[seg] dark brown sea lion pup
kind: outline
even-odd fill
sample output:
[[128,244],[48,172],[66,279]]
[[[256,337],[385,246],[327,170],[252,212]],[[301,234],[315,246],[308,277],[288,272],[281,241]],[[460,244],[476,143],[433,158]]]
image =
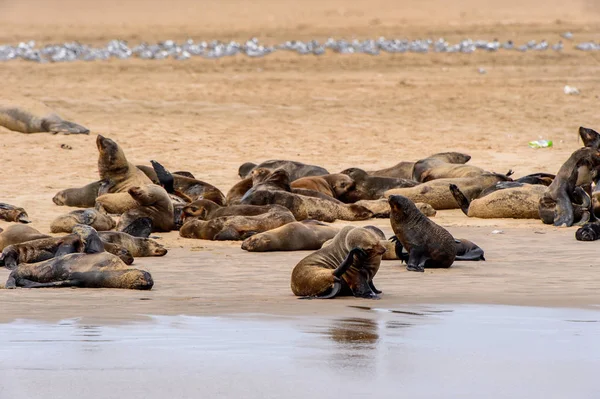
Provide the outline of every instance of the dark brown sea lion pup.
[[5,230],[0,233],[0,250],[2,250],[6,247],[10,245],[22,243],[28,241],[51,237],[50,235],[43,234],[34,228],[27,225],[18,224],[20,225],[14,225],[8,226]]
[[457,250],[454,239],[449,232],[429,219],[421,213],[410,199],[399,195],[394,195],[389,198],[391,209],[391,225],[395,235],[402,246],[408,251],[407,270],[423,272],[425,267],[448,268],[452,265],[457,254]]
[[384,177],[372,176],[368,175],[366,171],[358,168],[349,168],[342,171],[341,173],[349,176],[355,183],[354,187],[345,193],[340,195],[339,199],[347,203],[353,203],[359,200],[375,200],[383,198],[385,192],[392,189],[413,187],[419,184],[414,181],[406,179]]
[[168,250],[163,246],[154,240],[149,238],[141,237],[135,237],[129,234],[121,232],[109,231],[111,232],[99,232],[99,236],[104,243],[109,243],[120,246],[128,250],[132,256],[137,257],[163,256],[167,254]]
[[20,100],[20,104],[16,105],[6,101],[0,102],[0,126],[4,127],[10,130],[23,133],[32,133],[49,132],[53,134],[61,133],[66,134],[89,134],[89,129],[73,122],[64,120],[52,110],[40,102],[36,102],[25,98]]
[[278,228],[254,235],[244,240],[241,246],[242,249],[251,252],[282,251],[316,250],[321,248],[323,243],[333,238],[339,231],[339,229],[317,221],[308,219],[300,222],[292,222]]
[[90,208],[94,207],[96,202],[100,188],[104,182],[102,181],[96,181],[79,188],[71,188],[60,191],[53,197],[53,201],[56,205],[63,206]]
[[[412,180],[413,178],[413,170],[415,162],[409,162],[403,161],[391,167],[373,171],[368,171],[367,173],[372,176],[400,178]],[[455,152],[445,152],[432,155],[426,158],[439,159],[449,163],[458,164],[465,164],[471,159],[471,155]]]
[[241,178],[246,178],[255,168],[264,168],[273,171],[277,169],[282,169],[287,172],[291,181],[293,181],[303,177],[312,176],[320,176],[330,174],[327,170],[319,166],[306,164],[300,162],[285,160],[270,160],[261,163],[250,168],[251,163],[246,163],[241,166],[238,171]]
[[226,216],[255,216],[269,211],[278,205],[266,205],[262,206],[254,205],[239,205],[221,206],[212,201],[203,199],[192,202],[183,208],[184,221],[186,221],[190,218],[195,218],[201,220],[208,220]]
[[30,223],[30,221],[27,212],[22,208],[18,207],[8,204],[4,203],[0,203],[0,220],[4,220],[9,222]]
[[252,235],[277,228],[288,223],[294,222],[295,218],[289,210],[283,207],[272,207],[269,212],[254,216],[226,216],[206,221],[196,219],[188,221],[180,228],[180,237],[213,240],[243,240]]
[[154,184],[150,184],[140,187],[132,187],[127,191],[139,206],[122,214],[116,229],[122,232],[137,219],[148,218],[152,221],[152,231],[165,232],[173,230],[175,226],[174,219],[174,211],[173,204],[166,190],[160,186]]
[[374,287],[373,279],[379,269],[381,258],[385,250],[376,236],[366,229],[347,226],[340,231],[329,245],[309,255],[300,261],[292,271],[291,280],[291,289],[296,296],[322,298],[332,298],[338,295],[351,295],[365,298],[378,299],[381,292]]
[[575,151],[561,167],[552,183],[541,198],[539,204],[539,211],[540,217],[544,223],[559,226],[572,226],[576,221],[576,214],[580,211],[575,209],[580,205],[582,216],[577,223],[583,224],[589,221],[591,200],[588,195],[581,187],[590,185],[596,168],[600,165],[600,152],[596,148],[585,147]]
[[118,257],[107,252],[101,252],[92,254],[74,253],[31,264],[25,263],[19,264],[10,274],[5,286],[7,288],[14,288],[18,286],[28,288],[63,287],[100,288],[114,288],[148,290],[152,288],[153,282],[151,275],[146,271],[127,267]]
[[291,189],[307,189],[319,192],[334,198],[338,199],[352,189],[353,189],[355,184],[351,177],[345,174],[331,174],[320,176],[314,176],[304,177],[291,182]]
[[52,233],[71,233],[74,226],[78,224],[88,225],[93,227],[98,231],[105,231],[113,229],[117,223],[109,216],[100,212],[92,208],[82,210],[76,210],[64,215],[57,217],[51,224],[50,228]]

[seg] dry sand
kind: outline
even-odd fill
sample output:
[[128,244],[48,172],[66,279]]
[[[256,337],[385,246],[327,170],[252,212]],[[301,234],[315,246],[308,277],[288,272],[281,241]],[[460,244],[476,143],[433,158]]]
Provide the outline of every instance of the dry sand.
[[[518,176],[539,171],[555,172],[579,144],[577,130],[580,125],[599,128],[600,55],[575,51],[569,40],[563,53],[398,54],[308,57],[279,53],[258,60],[239,57],[218,60],[158,61],[133,60],[39,65],[20,61],[0,64],[0,96],[17,100],[20,96],[37,99],[92,130],[91,136],[25,135],[0,129],[3,166],[0,201],[26,207],[35,227],[48,233],[50,220],[71,209],[55,206],[51,200],[56,191],[85,184],[97,178],[95,134],[100,133],[119,142],[132,162],[145,163],[155,158],[171,169],[188,170],[226,192],[238,179],[236,173],[240,163],[277,158],[292,159],[322,165],[334,173],[352,165],[372,169],[390,166],[401,160],[414,160],[433,152],[455,150],[472,154],[472,163],[501,173],[513,168]],[[100,44],[117,37],[133,42],[172,39],[246,39],[253,36],[272,43],[292,39],[339,37],[443,37],[453,41],[465,38],[559,41],[559,33],[571,30],[578,42],[600,38],[599,7],[593,1],[453,1],[329,1],[128,1],[0,0],[0,44],[35,39],[43,43],[71,40]],[[157,284],[151,292],[68,289],[0,291],[3,310],[0,320],[27,317],[58,319],[63,317],[130,318],[137,314],[204,314],[250,312],[285,314],[342,314],[349,305],[373,305],[367,300],[298,301],[288,288],[291,269],[306,253],[250,254],[239,249],[240,243],[220,243],[183,239],[173,232],[161,236],[170,251],[166,258],[139,258],[135,264],[151,271]],[[385,262],[375,280],[384,293],[377,305],[391,307],[399,304],[465,302],[566,306],[586,306],[600,302],[596,243],[575,242],[573,229],[559,229],[534,221],[469,219],[459,211],[441,211],[434,219],[457,236],[472,239],[486,250],[487,263],[457,263],[452,269],[409,274],[398,262]],[[542,137],[554,140],[555,148],[532,150],[526,143]],[[581,96],[566,96],[562,90],[566,83],[580,88]],[[392,233],[388,220],[369,221]],[[493,229],[502,229],[505,234],[491,235]],[[73,150],[61,150],[62,143],[71,145]],[[8,271],[0,271],[0,280],[5,280]]]

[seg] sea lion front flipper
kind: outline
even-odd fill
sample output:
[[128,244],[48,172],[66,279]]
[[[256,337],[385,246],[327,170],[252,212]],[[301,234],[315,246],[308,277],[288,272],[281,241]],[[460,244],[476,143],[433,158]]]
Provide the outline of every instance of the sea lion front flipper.
[[468,212],[470,204],[470,202],[457,186],[453,184],[449,184],[449,188],[452,194],[463,213],[468,216]]
[[9,276],[5,284],[5,288],[8,289],[16,289],[17,285],[16,284],[16,280],[14,276],[14,272],[12,272]]
[[136,219],[123,229],[122,232],[126,233],[135,237],[148,238],[152,231],[153,224],[152,219],[147,217],[145,217]]
[[405,263],[407,262],[409,258],[409,254],[403,252],[403,247],[401,243],[397,237],[393,236],[389,238],[389,240],[395,243],[395,250],[396,256],[400,261],[401,259],[401,263]]
[[600,147],[600,134],[592,129],[583,127],[581,126],[579,129],[579,134],[583,142],[585,147],[598,148]]
[[377,294],[381,294],[382,292],[382,291],[377,289],[374,285],[373,281],[371,281],[373,280],[369,281],[369,285],[372,291]]
[[156,161],[152,160],[150,161],[159,181],[161,186],[163,186],[168,193],[172,194],[175,192],[174,185],[174,178],[172,174],[162,165]]
[[425,251],[420,247],[412,247],[409,253],[409,257],[406,268],[409,271],[424,272],[424,266],[427,259],[424,255],[425,255]]
[[572,226],[574,219],[574,213],[573,206],[569,197],[566,193],[562,193],[556,197],[556,204],[554,212],[554,226],[564,226],[568,227]]

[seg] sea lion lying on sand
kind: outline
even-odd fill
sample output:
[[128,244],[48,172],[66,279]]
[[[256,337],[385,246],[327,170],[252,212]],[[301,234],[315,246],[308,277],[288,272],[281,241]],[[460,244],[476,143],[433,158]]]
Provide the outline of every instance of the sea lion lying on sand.
[[113,229],[117,223],[109,216],[92,208],[72,211],[67,214],[57,217],[51,224],[50,228],[52,233],[71,233],[75,225],[80,224],[91,226],[98,231],[105,231]]
[[427,182],[433,180],[444,178],[457,178],[476,177],[486,173],[483,169],[472,165],[458,164],[450,163],[440,159],[434,158],[428,158],[418,161],[414,164],[412,179],[418,182]]
[[7,227],[4,231],[0,232],[0,251],[7,247],[7,246],[33,240],[47,238],[52,237],[48,235],[43,234],[34,228],[27,225],[12,225]]
[[69,254],[33,264],[21,263],[11,272],[4,288],[14,288],[18,286],[28,288],[65,287],[100,288],[115,288],[148,290],[152,288],[153,282],[151,275],[146,271],[127,267],[118,257],[107,252],[102,252],[93,254],[77,253]]
[[425,267],[448,268],[453,264],[457,254],[455,240],[449,232],[429,219],[420,212],[411,200],[400,195],[392,195],[389,199],[391,210],[390,222],[393,230],[400,244],[408,251],[407,270],[423,272]]
[[354,180],[349,175],[339,173],[341,174],[331,174],[320,176],[314,176],[304,177],[291,182],[291,189],[306,189],[316,191],[334,198],[338,199],[354,188],[355,184]]
[[365,298],[378,299],[381,292],[374,287],[373,279],[379,269],[381,258],[385,250],[375,235],[366,229],[347,226],[340,231],[329,245],[309,255],[300,261],[292,271],[291,280],[291,289],[294,294],[301,297],[332,298],[338,295],[351,295]]
[[358,168],[349,168],[342,171],[341,173],[349,176],[355,183],[354,187],[338,197],[345,203],[353,203],[359,200],[375,200],[383,198],[386,191],[393,189],[411,187],[418,185],[418,183],[412,180],[395,178],[372,176],[368,175],[366,171]]
[[87,208],[91,208],[95,206],[99,191],[101,186],[106,183],[102,181],[96,181],[79,188],[71,188],[60,191],[53,197],[53,201],[56,205],[65,206]]
[[303,177],[327,175],[330,173],[327,170],[319,166],[306,164],[297,161],[281,160],[268,160],[257,165],[250,163],[246,163],[240,166],[238,171],[239,175],[242,179],[246,178],[255,168],[264,168],[273,171],[277,169],[284,169],[288,174],[291,182]]
[[30,221],[27,212],[22,208],[18,207],[8,204],[4,203],[0,203],[0,220],[4,220],[8,222],[30,223]]
[[[368,175],[375,176],[401,178],[411,180],[413,179],[413,170],[415,162],[407,162],[403,161],[389,168],[373,171],[367,171]],[[454,152],[445,152],[431,155],[427,159],[439,159],[446,162],[456,164],[465,164],[471,159],[471,155]]]
[[153,239],[142,237],[135,237],[126,233],[111,231],[109,232],[99,232],[99,236],[104,243],[108,243],[120,246],[126,249],[135,257],[163,256],[167,254],[167,249]]
[[131,187],[128,191],[132,198],[138,203],[138,207],[125,212],[121,217],[117,226],[117,231],[123,231],[138,219],[149,218],[152,223],[152,231],[165,232],[173,230],[175,226],[173,204],[166,190],[160,186],[153,184],[149,184],[141,187]]
[[55,134],[60,133],[67,134],[89,134],[89,129],[75,123],[64,120],[52,110],[41,103],[31,100],[23,99],[21,105],[17,105],[4,101],[0,102],[0,126],[4,127],[10,130],[23,133],[30,133],[49,132]]
[[250,252],[285,251],[316,250],[321,248],[323,243],[333,238],[339,231],[339,229],[314,220],[308,219],[300,222],[292,222],[275,229],[251,236],[243,241],[241,248]]

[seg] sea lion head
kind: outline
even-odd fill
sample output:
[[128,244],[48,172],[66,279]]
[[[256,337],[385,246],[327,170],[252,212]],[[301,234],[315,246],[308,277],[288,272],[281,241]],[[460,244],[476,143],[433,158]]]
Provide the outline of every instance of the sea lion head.
[[216,209],[220,208],[220,206],[214,202],[207,199],[201,199],[193,202],[187,205],[183,209],[183,220],[185,223],[185,219],[189,217],[195,217],[201,220],[206,220],[210,212]]
[[[131,289],[144,290],[150,290],[153,286],[154,282],[150,273],[146,271],[137,269],[127,269],[122,271],[114,272],[108,272],[109,278],[113,278],[116,280],[113,283],[115,287]],[[118,274],[115,276],[111,276],[112,273]]]
[[238,171],[238,175],[243,179],[247,177],[250,173],[257,165],[254,163],[250,162],[246,162],[239,167]]
[[63,191],[58,192],[53,198],[52,200],[56,205],[61,206],[65,205],[66,198],[63,189]]
[[271,175],[271,170],[270,170],[266,168],[256,168],[250,173],[252,180],[253,186],[263,182],[265,181],[267,177]]
[[386,238],[385,235],[383,231],[377,227],[372,225],[368,225],[363,227],[364,229],[368,230],[375,235],[378,239],[383,240],[387,239]]
[[386,252],[386,248],[380,243],[380,239],[371,231],[363,228],[354,228],[346,235],[346,245],[349,249],[360,248],[368,254],[369,258],[373,258],[382,255]]
[[579,134],[583,142],[585,147],[589,147],[597,149],[600,148],[600,134],[592,129],[583,127],[579,127]]
[[394,219],[400,219],[400,220],[411,217],[416,213],[420,213],[413,201],[404,196],[400,195],[391,195],[388,200],[391,210],[391,214]]
[[471,158],[471,156],[467,154],[456,152],[443,152],[434,154],[429,157],[431,159],[436,159],[444,161],[449,163],[456,164],[466,164]]
[[336,198],[340,198],[342,196],[355,188],[355,182],[349,175],[345,174],[336,174],[332,186]]
[[367,178],[368,176],[367,172],[362,169],[358,168],[349,168],[344,170],[340,173],[348,176],[353,180],[356,182],[361,181]]
[[144,241],[147,246],[149,253],[153,256],[163,256],[167,254],[168,250],[163,246],[154,240],[147,238],[139,238],[144,240]]
[[108,178],[111,175],[120,173],[128,168],[128,162],[123,151],[117,143],[112,140],[101,135],[98,135],[96,142],[99,153],[99,158],[98,162],[99,172],[102,179]]

